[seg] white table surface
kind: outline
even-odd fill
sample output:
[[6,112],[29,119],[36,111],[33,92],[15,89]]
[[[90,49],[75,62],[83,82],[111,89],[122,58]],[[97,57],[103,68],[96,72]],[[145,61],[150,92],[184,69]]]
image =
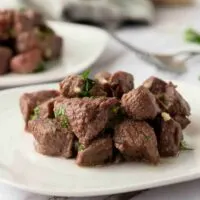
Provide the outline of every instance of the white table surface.
[[[185,44],[182,39],[182,31],[187,27],[197,27],[200,31],[200,4],[193,7],[177,8],[172,9],[162,8],[158,11],[157,19],[154,25],[150,27],[130,28],[130,27],[120,31],[119,34],[122,38],[140,47],[150,51],[159,52],[174,51],[181,49],[195,48],[200,49],[198,46]],[[158,71],[153,67],[139,60],[131,53],[125,50],[118,44],[111,40],[106,51],[94,66],[93,74],[99,70],[103,70],[114,71],[123,69],[134,74],[136,78],[136,83],[140,83],[145,79],[151,75],[159,76],[159,77],[167,79],[175,79],[190,82],[200,86],[200,82],[197,77],[200,76],[200,59],[191,60],[188,64],[188,71],[185,75],[177,76],[169,73],[165,73]],[[200,189],[199,191],[200,180],[154,189],[152,189],[137,196],[132,198],[134,200],[198,200],[200,199]],[[53,198],[32,194],[15,189],[2,184],[0,184],[0,200],[49,200]],[[92,198],[93,199],[105,199],[105,197]],[[55,198],[55,200],[63,200],[63,198]],[[6,0],[7,4],[12,1],[13,0]],[[0,0],[0,8],[2,3],[2,0]],[[73,200],[78,198],[69,198]],[[92,199],[90,198],[83,198],[86,199]]]

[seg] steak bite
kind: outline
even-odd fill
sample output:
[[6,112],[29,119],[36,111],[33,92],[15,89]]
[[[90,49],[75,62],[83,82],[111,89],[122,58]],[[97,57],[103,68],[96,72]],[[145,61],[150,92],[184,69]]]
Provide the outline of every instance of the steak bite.
[[89,166],[102,165],[108,163],[112,158],[113,147],[113,143],[111,138],[99,138],[101,139],[96,139],[93,141],[92,141],[90,145],[86,147],[84,147],[84,145],[80,145],[78,149],[79,149],[78,154],[76,159],[76,163],[81,166]]
[[44,42],[43,40],[41,48],[43,53],[43,57],[48,60],[58,59],[61,55],[62,51],[63,41],[61,37],[53,34],[49,34],[44,37]]
[[182,129],[184,129],[191,123],[189,119],[185,116],[180,115],[177,115],[173,116],[173,119],[180,124]]
[[122,154],[126,160],[143,160],[151,162],[149,163],[157,164],[159,161],[159,155],[157,147],[157,142],[155,133],[153,129],[145,122],[133,121],[135,120],[130,119],[126,119],[115,127],[115,131],[114,138],[115,146]]
[[50,99],[58,96],[59,94],[59,92],[55,90],[45,90],[36,92],[28,93],[24,93],[20,98],[20,106],[21,112],[25,121],[27,125],[27,123],[33,113],[34,109],[39,105]]
[[133,80],[133,75],[126,72],[120,71],[117,72],[112,75],[111,76],[109,80],[109,83],[112,89],[113,95],[113,96],[121,98],[123,94],[127,93],[128,92],[134,88],[134,83],[133,85],[134,78]]
[[96,74],[95,77],[96,81],[103,86],[104,90],[107,92],[108,96],[112,96],[120,98],[123,94],[128,92],[134,88],[134,82],[133,84],[134,79],[132,75],[126,72],[120,71],[117,72],[111,75],[110,73],[106,72],[101,72]]
[[16,48],[17,52],[22,53],[36,48],[39,49],[41,48],[41,43],[42,41],[39,35],[36,31],[37,30],[30,30],[32,31],[28,31],[20,33],[16,36]]
[[43,19],[41,14],[30,9],[29,9],[19,12],[18,11],[14,12],[14,30],[16,35],[17,35],[22,32],[27,31],[33,30],[35,26],[37,26],[43,23]]
[[156,100],[153,94],[146,88],[142,86],[138,87],[140,88],[135,89],[123,95],[121,101],[122,107],[127,115],[132,118],[137,120],[154,119],[156,116],[160,111],[160,110],[156,102]]
[[9,39],[11,36],[12,31],[13,19],[13,11],[11,10],[1,10],[0,13],[0,41],[4,41]]
[[69,75],[61,82],[60,83],[60,91],[62,95],[68,98],[78,97],[91,96],[107,96],[107,93],[105,92],[100,84],[93,81],[94,80],[87,79],[87,80],[78,75]]
[[55,120],[51,119],[40,119],[38,120],[33,120],[29,121],[28,126],[28,127],[30,131],[33,135],[36,141],[35,146],[35,148],[37,152],[45,155],[54,156],[62,156],[66,158],[70,158],[72,156],[72,152],[74,136],[72,132],[67,128],[63,128],[60,123]]
[[80,142],[84,145],[86,145],[93,139],[104,129],[110,118],[110,113],[112,108],[119,103],[117,99],[115,98],[105,98],[101,97],[97,98],[90,98],[84,97],[86,98],[78,98],[66,99],[62,101],[55,101],[54,107],[54,111],[55,113],[59,113],[66,116],[70,125],[72,129],[72,130],[78,138]]
[[19,54],[12,58],[11,62],[11,66],[10,66],[12,71],[16,73],[22,73],[20,74],[36,72],[38,69],[39,71],[42,66],[43,68],[42,59],[42,55],[40,50],[38,49],[33,49],[33,50],[26,52],[22,54]]
[[144,81],[143,86],[151,91],[152,93],[156,95],[159,94],[165,93],[165,88],[166,90],[167,83],[160,79],[153,76],[151,76],[151,77]]
[[84,81],[81,76],[75,75],[71,75],[67,76],[61,83],[60,81],[60,91],[62,95],[68,98],[78,97],[83,89],[84,85]]
[[12,50],[6,47],[0,47],[0,75],[3,74],[7,73],[9,70],[10,58],[11,60],[12,54]]
[[175,87],[171,82],[166,86],[166,90],[165,92],[159,99],[160,105],[162,109],[168,113],[173,116],[175,115],[179,115],[188,116],[190,115],[190,107],[186,100],[184,99],[176,89],[176,85]]
[[183,137],[182,132],[182,130],[180,124],[175,121],[166,113],[161,113],[162,116],[160,120],[160,126],[158,134],[157,132],[158,142],[158,146],[159,152],[161,157],[176,156],[178,153],[180,148],[180,144]]

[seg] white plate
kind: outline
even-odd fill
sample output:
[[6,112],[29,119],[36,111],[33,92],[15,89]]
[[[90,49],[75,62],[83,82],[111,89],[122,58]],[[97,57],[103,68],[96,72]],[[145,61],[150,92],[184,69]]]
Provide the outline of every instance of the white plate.
[[12,87],[21,85],[41,83],[52,81],[56,81],[61,79],[65,76],[69,74],[75,73],[79,73],[83,71],[92,65],[102,53],[106,46],[108,38],[106,32],[98,28],[93,27],[84,25],[79,25],[70,23],[56,22],[51,21],[47,23],[54,29],[56,33],[62,37],[64,41],[63,53],[61,60],[53,65],[52,67],[44,72],[35,74],[15,74],[13,73],[2,76],[0,74],[0,88],[5,87]]
[[140,163],[128,163],[112,165],[103,167],[89,168],[82,168],[77,166],[73,160],[69,160],[58,158],[54,158],[40,155],[34,151],[33,144],[33,137],[29,134],[25,134],[23,129],[24,125],[19,109],[18,103],[20,95],[25,92],[44,89],[57,88],[57,84],[51,84],[20,88],[4,91],[0,93],[0,181],[21,189],[37,193],[62,196],[91,196],[111,194],[132,191],[175,183],[198,178],[200,177],[200,138],[199,140],[200,125],[199,121],[200,117],[200,109],[199,105],[200,99],[200,88],[182,83],[175,83],[179,85],[178,89],[190,103],[192,110],[192,123],[185,132],[186,136],[186,140],[189,144],[194,146],[194,151],[183,152],[177,157],[162,160],[160,165],[156,166]]

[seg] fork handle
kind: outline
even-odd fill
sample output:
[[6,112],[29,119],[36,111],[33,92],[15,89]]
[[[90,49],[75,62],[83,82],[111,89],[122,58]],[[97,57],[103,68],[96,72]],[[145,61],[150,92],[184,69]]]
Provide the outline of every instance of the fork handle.
[[149,53],[142,50],[132,45],[127,42],[126,42],[119,37],[112,31],[107,29],[106,31],[107,31],[110,36],[123,46],[132,52],[136,54],[135,55],[146,62],[150,64],[152,64],[158,68],[164,70],[166,70],[166,66],[162,65],[164,64],[162,63],[154,56]]

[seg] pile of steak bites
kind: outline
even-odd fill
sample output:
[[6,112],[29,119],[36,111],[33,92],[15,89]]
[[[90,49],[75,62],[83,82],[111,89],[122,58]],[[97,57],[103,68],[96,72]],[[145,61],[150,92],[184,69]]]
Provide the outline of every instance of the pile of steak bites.
[[39,72],[44,70],[44,61],[59,59],[62,49],[62,38],[57,35],[46,23],[40,13],[34,11],[29,9],[23,10],[14,10],[0,10],[0,75],[5,74],[12,72],[24,74],[28,73]]
[[145,81],[142,85],[134,89],[134,79],[131,74],[121,71],[112,74],[105,72],[98,73],[93,80],[88,78],[88,70],[81,75],[71,75],[66,77],[60,84],[60,91],[50,90],[41,91],[23,94],[20,99],[20,106],[26,125],[26,131],[30,132],[35,138],[35,147],[36,151],[42,154],[52,156],[60,156],[66,158],[76,158],[76,164],[83,166],[88,166],[101,165],[112,162],[133,161],[143,161],[155,164],[159,163],[160,157],[165,157],[176,156],[180,150],[183,139],[182,131],[190,122],[188,118],[190,114],[190,108],[188,104],[179,93],[171,82],[167,83],[155,77],[151,77]]

